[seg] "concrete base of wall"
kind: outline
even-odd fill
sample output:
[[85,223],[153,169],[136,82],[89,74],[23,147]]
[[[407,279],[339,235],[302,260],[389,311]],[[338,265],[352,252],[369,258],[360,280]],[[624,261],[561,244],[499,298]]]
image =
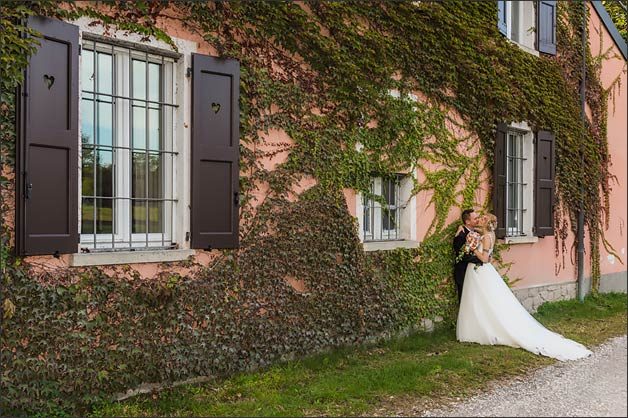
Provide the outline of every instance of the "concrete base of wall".
[[[513,289],[513,292],[525,308],[531,313],[536,312],[539,306],[545,302],[563,300],[575,299],[577,296],[577,282],[568,282],[559,284],[535,286],[527,288],[517,289]],[[622,272],[614,273],[603,275],[600,280],[600,293],[620,292],[627,293],[628,274],[627,270]],[[584,280],[584,285],[587,290],[587,294],[590,293],[591,285],[591,280],[588,278]]]

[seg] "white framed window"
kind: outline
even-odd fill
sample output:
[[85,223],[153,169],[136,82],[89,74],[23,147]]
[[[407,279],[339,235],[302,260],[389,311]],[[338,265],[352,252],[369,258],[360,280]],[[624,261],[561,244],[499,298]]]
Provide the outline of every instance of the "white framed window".
[[506,135],[506,194],[505,198],[506,208],[506,236],[511,237],[517,237],[532,236],[533,219],[533,178],[534,170],[533,161],[534,151],[533,134],[525,123],[510,125]]
[[531,1],[521,1],[497,0],[498,10],[498,25],[501,32],[509,39],[514,42],[523,49],[535,55],[539,55],[535,44],[536,34],[536,17],[535,2]]
[[125,250],[169,248],[173,241],[173,220],[177,201],[174,197],[175,151],[173,145],[177,104],[175,100],[174,59],[117,45],[87,40],[83,44],[80,75],[81,93],[80,115],[81,125],[81,172],[80,247],[89,250]]
[[393,178],[373,178],[371,182],[371,194],[382,199],[363,196],[363,233],[364,241],[388,241],[401,239],[400,222],[401,207],[400,194],[400,177],[396,176]]
[[416,239],[416,198],[412,193],[414,185],[413,174],[398,174],[391,177],[375,177],[371,179],[371,196],[359,193],[356,200],[356,212],[359,228],[359,236],[364,245],[366,251],[416,247],[418,243]]
[[[370,194],[380,198],[374,198],[358,193],[356,197],[356,215],[359,227],[359,236],[364,245],[365,251],[384,250],[399,248],[412,248],[418,246],[416,239],[416,197],[413,192],[416,177],[413,171],[405,174],[399,173],[390,177],[375,177],[371,179]],[[397,99],[402,99],[402,95],[398,90],[389,90],[388,94]],[[413,94],[403,94],[403,98],[418,102],[418,97]],[[361,144],[355,144],[358,151],[362,149]]]

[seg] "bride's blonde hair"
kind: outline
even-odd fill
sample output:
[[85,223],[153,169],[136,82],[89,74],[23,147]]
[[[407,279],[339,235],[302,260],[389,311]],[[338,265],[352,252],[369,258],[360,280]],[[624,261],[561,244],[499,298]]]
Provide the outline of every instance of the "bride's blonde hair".
[[491,213],[487,213],[483,215],[485,219],[485,223],[484,221],[480,226],[479,224],[479,228],[483,234],[490,232],[493,232],[497,227],[497,219],[495,215]]

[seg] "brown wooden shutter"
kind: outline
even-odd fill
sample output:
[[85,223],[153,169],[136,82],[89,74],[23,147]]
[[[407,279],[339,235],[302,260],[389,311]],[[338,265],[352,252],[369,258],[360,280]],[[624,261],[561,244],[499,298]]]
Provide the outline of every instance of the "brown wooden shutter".
[[555,198],[554,197],[555,154],[555,138],[552,133],[545,131],[538,131],[536,139],[535,178],[535,183],[534,187],[535,193],[534,234],[539,237],[554,235],[553,220]]
[[498,11],[498,28],[499,30],[502,34],[507,36],[507,16],[506,1],[504,0],[499,0],[497,1]]
[[538,50],[541,52],[552,55],[556,55],[556,13],[557,9],[555,0],[541,0],[538,2],[537,17],[537,38]]
[[239,63],[235,60],[217,58],[193,53],[192,58],[193,73],[192,77],[192,195],[191,218],[191,246],[198,249],[221,248],[237,248],[239,244],[239,101]]
[[493,211],[497,218],[497,228],[495,232],[497,238],[504,238],[506,235],[506,151],[507,126],[502,123],[497,125],[495,144],[493,176],[494,174],[493,207]]
[[79,96],[78,81],[79,31],[77,26],[57,20],[39,17],[30,17],[27,26],[43,34],[37,51],[31,56],[20,91],[19,117],[18,174],[17,249],[20,254],[29,255],[75,253],[78,249],[78,102]]

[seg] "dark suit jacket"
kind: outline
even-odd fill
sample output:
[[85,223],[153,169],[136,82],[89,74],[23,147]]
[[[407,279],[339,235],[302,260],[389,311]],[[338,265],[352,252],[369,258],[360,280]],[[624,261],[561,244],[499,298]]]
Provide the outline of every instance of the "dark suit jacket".
[[[468,263],[473,263],[479,265],[484,264],[472,253],[470,254],[465,254],[455,265],[454,270],[456,286],[460,297],[462,292],[462,287]],[[453,243],[454,255],[457,258],[466,241],[467,235],[471,231],[464,226],[463,232],[454,237]]]

